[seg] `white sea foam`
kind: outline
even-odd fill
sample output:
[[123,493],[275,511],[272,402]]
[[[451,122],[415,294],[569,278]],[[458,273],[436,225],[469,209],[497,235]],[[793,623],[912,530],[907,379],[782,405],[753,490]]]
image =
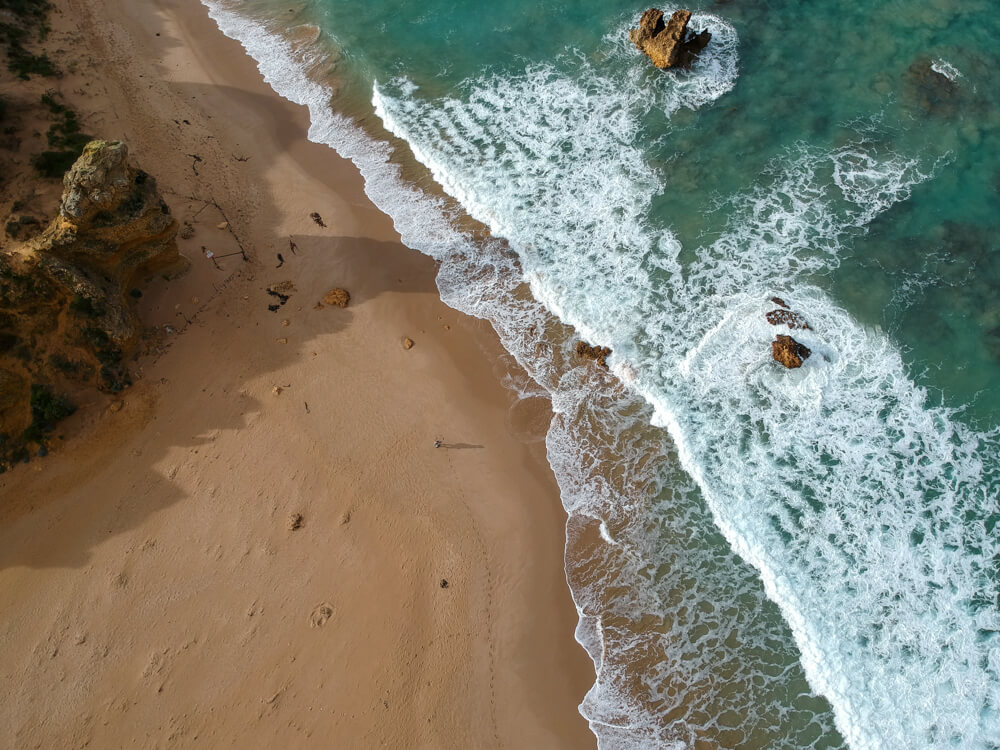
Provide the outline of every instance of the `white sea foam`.
[[[690,70],[674,70],[671,75],[663,75],[661,71],[651,68],[645,56],[637,50],[628,39],[628,29],[636,24],[632,14],[622,19],[614,30],[603,37],[609,60],[618,65],[617,76],[628,81],[628,86],[645,98],[652,94],[654,106],[669,114],[681,108],[697,109],[714,101],[733,88],[738,77],[738,36],[734,27],[719,16],[696,12],[691,17],[689,24],[692,29],[709,31],[712,35],[710,47],[696,58]],[[664,8],[664,14],[669,17],[677,8]]]
[[[570,545],[592,548],[594,559],[566,563],[580,617],[577,638],[595,661],[598,679],[581,708],[604,747],[689,747],[705,731],[765,732],[782,722],[760,713],[770,704],[805,716],[816,708],[779,659],[788,644],[753,582],[722,546],[706,542],[718,525],[738,554],[754,566],[790,624],[811,684],[831,699],[839,727],[854,747],[991,747],[1000,744],[996,610],[990,562],[1000,551],[982,519],[996,510],[996,437],[968,431],[912,384],[890,341],[861,327],[807,281],[810,274],[832,267],[844,242],[931,171],[910,159],[854,145],[828,155],[804,147],[775,166],[769,181],[732,200],[736,218],[725,234],[682,266],[677,238],[645,216],[662,180],[633,145],[643,108],[705,104],[731,87],[735,74],[735,34],[731,59],[706,60],[687,93],[667,92],[651,104],[640,71],[616,47],[613,76],[587,69],[584,86],[552,67],[535,66],[519,77],[475,80],[462,100],[422,101],[412,84],[397,81],[375,89],[375,103],[387,127],[405,139],[446,190],[517,250],[516,259],[499,240],[475,244],[451,225],[446,204],[402,182],[385,143],[374,142],[329,109],[329,91],[303,74],[315,60],[217,2],[210,13],[224,33],[242,42],[276,92],[311,109],[310,139],[331,145],[361,168],[371,199],[391,215],[405,243],[442,261],[439,286],[446,303],[492,321],[505,345],[551,395],[556,415],[546,441],[569,517]],[[778,372],[766,359],[772,330],[760,317],[776,292],[808,316],[813,331],[795,333],[816,352],[797,373]],[[557,321],[518,288],[526,277],[536,298],[594,342],[614,346],[615,371],[632,373],[633,390],[616,387],[592,369],[571,367]],[[669,469],[674,450],[709,504],[710,518],[695,487]],[[819,713],[797,740],[802,747],[828,732]],[[666,492],[673,501],[651,509],[646,499]],[[674,442],[646,425],[664,424]],[[771,746],[788,745],[790,738],[774,734]]]
[[[857,143],[827,154],[803,147],[779,162],[766,182],[733,199],[732,227],[682,269],[674,236],[649,224],[646,210],[661,184],[636,150],[644,100],[623,78],[603,80],[592,69],[573,79],[547,67],[520,76],[473,81],[462,100],[423,101],[416,95],[375,90],[376,107],[388,128],[411,143],[445,189],[518,251],[536,298],[591,339],[612,346],[637,374],[636,384],[674,440],[682,463],[704,492],[717,524],[738,554],[755,567],[792,628],[809,681],[831,700],[840,728],[853,747],[993,747],[1000,739],[996,716],[1000,679],[982,634],[998,629],[991,564],[999,549],[983,523],[996,506],[995,468],[983,466],[996,452],[996,437],[968,430],[912,383],[899,356],[885,336],[863,329],[809,282],[809,276],[835,266],[845,241],[928,177],[933,166]],[[762,316],[775,292],[808,314],[812,330],[795,332],[815,355],[796,373],[779,372],[768,359],[773,329]]]
[[942,59],[935,59],[931,65],[931,69],[935,72],[946,77],[952,82],[956,82],[963,77],[961,72],[953,65],[947,61]]

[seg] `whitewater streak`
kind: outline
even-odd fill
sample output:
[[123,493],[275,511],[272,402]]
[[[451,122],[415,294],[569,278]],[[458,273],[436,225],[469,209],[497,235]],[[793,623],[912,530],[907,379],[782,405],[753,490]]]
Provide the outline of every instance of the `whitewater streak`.
[[[329,108],[330,91],[304,74],[312,61],[295,54],[286,41],[216,3],[208,8],[222,31],[243,44],[275,91],[311,110],[310,140],[328,144],[359,166],[373,202],[392,216],[405,244],[443,261],[439,285],[446,303],[492,321],[505,345],[551,395],[557,408],[583,389],[561,390],[559,365],[526,354],[544,342],[527,331],[552,325],[544,309],[517,293],[521,263],[537,299],[594,341],[612,344],[620,355],[614,367],[651,403],[675,440],[679,454],[734,549],[755,566],[792,627],[810,682],[832,701],[839,726],[854,747],[988,747],[1000,744],[996,601],[988,564],[999,553],[984,521],[996,508],[997,467],[982,458],[996,455],[996,436],[971,433],[942,408],[925,408],[926,394],[913,386],[897,353],[883,336],[864,330],[805,281],[809,273],[831,266],[849,228],[862,226],[925,177],[913,161],[852,148],[830,155],[804,151],[779,169],[774,185],[738,197],[746,211],[727,233],[685,268],[679,261],[680,246],[668,231],[650,229],[642,216],[659,178],[640,158],[622,170],[627,137],[580,155],[598,165],[569,197],[569,214],[544,214],[567,204],[553,199],[553,189],[566,186],[565,174],[525,171],[516,151],[532,145],[516,135],[537,118],[535,110],[491,124],[496,104],[489,87],[509,85],[500,79],[479,83],[483,94],[474,107],[457,101],[421,102],[404,86],[392,98],[376,90],[376,103],[387,127],[407,140],[453,196],[519,252],[516,260],[498,242],[474,245],[449,222],[449,205],[401,181],[388,144],[375,142]],[[761,355],[774,331],[761,321],[768,297],[778,291],[808,314],[816,333],[801,337],[817,353],[798,374],[776,374]],[[600,135],[603,121],[636,133],[627,105],[593,116],[593,93],[579,90],[564,103]],[[537,106],[533,91],[563,86],[550,70],[530,70],[511,90]],[[830,207],[829,188],[816,179],[820,165],[839,173],[835,188],[858,208],[839,219]],[[800,283],[794,296],[759,269],[775,264]],[[678,318],[664,328],[642,329],[638,321],[664,323],[655,305],[666,305]],[[630,310],[610,303],[624,290],[613,279],[635,285]],[[769,492],[768,483],[789,473],[807,477]],[[518,203],[495,189],[505,184],[525,189]],[[581,610],[581,641],[598,628]],[[788,564],[816,554],[823,570]],[[473,277],[457,267],[474,255],[479,264]],[[571,297],[573,288],[586,288],[597,305]],[[709,332],[693,349],[688,339],[691,330]],[[549,450],[562,487],[568,477]],[[867,176],[848,168],[857,159],[866,164]],[[507,168],[492,174],[481,168],[491,163]],[[880,437],[871,449],[865,429]],[[562,269],[591,275],[559,277]],[[582,148],[563,135],[565,148]],[[668,113],[676,97],[660,102]]]

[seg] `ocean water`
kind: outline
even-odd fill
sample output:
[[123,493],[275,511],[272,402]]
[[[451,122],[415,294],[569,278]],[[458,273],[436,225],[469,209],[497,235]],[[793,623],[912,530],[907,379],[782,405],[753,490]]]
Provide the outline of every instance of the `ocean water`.
[[[644,7],[615,0],[390,3],[383,0],[205,0],[221,30],[242,42],[278,93],[311,108],[310,136],[356,162],[372,200],[392,217],[406,244],[439,260],[438,288],[447,304],[490,321],[515,362],[504,379],[520,399],[511,411],[512,430],[537,398],[554,405],[545,443],[567,512],[566,573],[580,616],[576,637],[595,662],[595,683],[580,706],[602,748],[995,748],[1000,746],[1000,87],[1000,13],[990,0],[897,0],[855,3],[734,0],[693,7],[693,26],[712,30],[712,41],[690,72],[658,72],[625,39]],[[764,320],[778,296],[811,325],[790,332],[813,351],[801,370],[784,370],[769,357],[776,328]],[[577,338],[613,348],[610,373],[574,359]]]

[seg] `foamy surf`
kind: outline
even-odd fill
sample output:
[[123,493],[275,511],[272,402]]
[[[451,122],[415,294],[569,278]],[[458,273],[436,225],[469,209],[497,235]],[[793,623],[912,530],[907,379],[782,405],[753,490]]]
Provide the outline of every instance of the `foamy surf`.
[[944,76],[953,83],[958,81],[962,77],[962,73],[953,65],[947,61],[942,59],[935,59],[931,65],[931,69],[935,72]]
[[[543,63],[528,66],[523,75],[488,76],[470,81],[464,96],[426,101],[406,78],[375,87],[374,104],[380,117],[466,210],[509,242],[474,242],[449,220],[450,207],[402,180],[388,144],[374,141],[329,107],[330,91],[305,73],[322,60],[218,4],[208,6],[220,29],[243,44],[276,92],[311,109],[310,139],[332,146],[359,166],[373,202],[392,217],[406,244],[442,261],[438,285],[447,304],[492,322],[505,346],[551,396],[556,414],[546,442],[569,517],[569,547],[590,557],[566,560],[568,576],[581,617],[576,636],[594,660],[598,679],[581,707],[604,748],[689,747],[708,732],[726,747],[753,737],[764,746],[836,747],[822,702],[813,697],[787,658],[793,637],[811,686],[831,700],[838,726],[853,747],[997,747],[1000,661],[992,642],[998,627],[989,514],[996,512],[996,435],[973,432],[914,385],[891,341],[859,325],[811,281],[834,266],[850,240],[933,172],[933,165],[860,141],[828,153],[804,147],[778,160],[758,184],[726,200],[736,216],[718,239],[687,254],[670,228],[648,220],[648,209],[664,181],[635,145],[645,113],[706,105],[732,88],[736,75],[735,34],[718,25],[719,56],[706,58],[687,85],[648,96],[643,71],[618,40],[608,44],[608,74],[591,66],[579,80]],[[798,373],[777,373],[765,354],[773,330],[761,317],[775,293],[806,314],[814,331],[797,333],[816,353]],[[572,363],[553,312],[591,340],[614,347],[613,369],[628,374],[629,389]],[[764,586],[730,554],[730,547],[758,571]],[[793,636],[773,614],[764,593],[779,606]],[[518,289],[528,279],[534,300]],[[720,529],[729,545],[714,542]]]
[[[647,100],[621,78],[603,80],[591,69],[572,80],[554,71],[530,69],[522,76],[469,82],[464,99],[420,100],[411,87],[392,96],[376,87],[375,106],[387,127],[410,144],[446,190],[517,250],[536,298],[586,336],[611,347],[637,374],[635,387],[656,409],[655,421],[669,431],[685,469],[695,479],[732,548],[754,566],[793,630],[810,683],[831,700],[844,736],[855,748],[992,746],[1000,740],[996,719],[998,672],[982,635],[1000,624],[988,602],[997,596],[989,572],[997,548],[984,527],[997,498],[990,461],[996,454],[996,436],[970,431],[915,386],[888,339],[860,327],[809,281],[836,264],[846,242],[930,175],[933,166],[858,142],[825,154],[804,147],[773,166],[774,178],[733,200],[736,219],[719,240],[696,251],[697,261],[683,266],[672,233],[648,226],[646,210],[662,185],[636,151]],[[773,328],[764,321],[768,296],[792,290],[791,304],[807,311],[813,330],[794,332],[815,354],[799,372],[778,372],[768,360]],[[691,332],[711,333],[692,348]]]

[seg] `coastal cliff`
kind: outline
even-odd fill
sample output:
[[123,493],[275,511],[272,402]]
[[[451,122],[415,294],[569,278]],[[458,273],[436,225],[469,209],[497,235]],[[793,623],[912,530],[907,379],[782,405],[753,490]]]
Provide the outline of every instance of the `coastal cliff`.
[[96,140],[89,143],[65,176],[59,213],[41,233],[24,241],[15,240],[24,221],[7,221],[9,242],[0,252],[0,469],[27,456],[30,444],[37,444],[44,455],[46,433],[73,408],[58,394],[72,385],[93,387],[117,393],[132,382],[123,359],[136,345],[140,329],[133,301],[142,294],[136,285],[153,272],[180,268],[182,261],[175,243],[177,224],[157,191],[155,180],[130,160],[127,146],[121,142]]

